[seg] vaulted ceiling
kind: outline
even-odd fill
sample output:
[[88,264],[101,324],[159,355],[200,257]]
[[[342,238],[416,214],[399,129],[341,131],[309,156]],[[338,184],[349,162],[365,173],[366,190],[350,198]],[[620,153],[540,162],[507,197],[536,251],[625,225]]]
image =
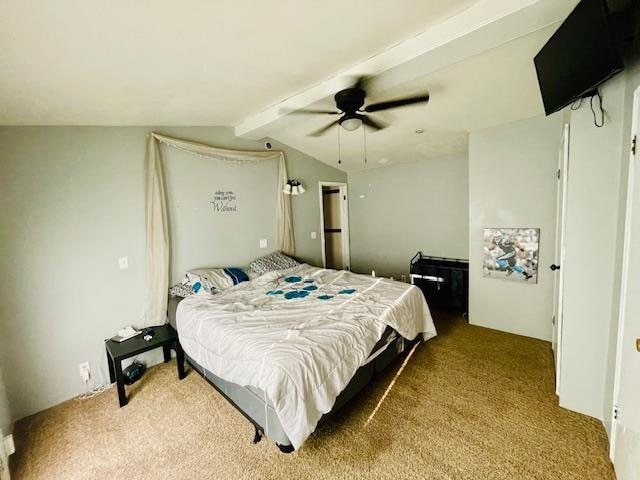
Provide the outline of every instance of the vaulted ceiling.
[[[428,91],[432,97],[427,105],[422,104],[376,113],[370,116],[387,124],[387,128],[376,132],[367,129],[365,140],[363,127],[351,132],[335,127],[320,137],[308,137],[308,133],[333,121],[336,117],[328,116],[286,115],[269,124],[269,136],[343,170],[356,170],[418,160],[443,155],[467,152],[468,132],[526,118],[544,113],[532,58],[555,30],[553,25],[438,70],[430,74],[385,90],[374,90],[371,101],[402,97]],[[336,108],[333,98],[329,97],[314,104],[313,108]],[[338,139],[340,143],[340,154],[342,163],[338,164]],[[364,151],[365,141],[367,156],[365,165]]]
[[43,0],[3,0],[0,6],[0,124],[83,125],[234,125],[246,117],[291,95],[319,83],[336,73],[463,11],[476,0],[390,0],[288,0],[266,1],[234,0],[115,0],[111,1]]
[[305,107],[333,107],[333,93],[348,86],[356,75],[370,75],[367,102],[430,91],[430,103],[375,114],[391,126],[381,132],[367,132],[367,161],[364,165],[363,131],[341,132],[342,170],[354,170],[466,151],[467,132],[543,113],[532,58],[579,0],[336,0],[222,1],[116,0],[109,2],[62,0],[3,0],[0,4],[0,125],[235,125],[236,135],[254,139],[275,138],[332,165],[337,166],[337,127],[318,139],[305,135],[333,119],[286,114],[282,111]]

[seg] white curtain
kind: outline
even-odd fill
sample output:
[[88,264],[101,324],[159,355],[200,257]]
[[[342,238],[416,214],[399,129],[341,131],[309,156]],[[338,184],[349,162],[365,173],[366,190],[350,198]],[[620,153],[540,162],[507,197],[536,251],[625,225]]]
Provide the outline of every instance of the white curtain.
[[147,260],[147,288],[144,319],[145,327],[166,324],[166,317],[169,276],[170,245],[165,184],[160,147],[160,143],[200,156],[241,165],[245,163],[267,160],[278,160],[277,220],[277,248],[290,255],[295,254],[290,197],[282,192],[288,180],[284,153],[279,151],[242,151],[223,149],[200,143],[169,137],[155,133],[150,133],[148,138],[145,161],[146,236]]

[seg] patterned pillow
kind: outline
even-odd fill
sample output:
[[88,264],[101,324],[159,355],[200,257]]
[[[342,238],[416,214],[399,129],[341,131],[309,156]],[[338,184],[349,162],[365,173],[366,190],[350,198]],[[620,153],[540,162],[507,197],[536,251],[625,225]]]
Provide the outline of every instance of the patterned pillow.
[[274,252],[270,254],[259,258],[250,263],[249,268],[259,275],[262,275],[268,272],[276,270],[282,270],[294,267],[300,265],[297,261],[286,255],[281,252]]
[[228,278],[224,275],[218,276],[214,270],[216,269],[198,269],[196,270],[192,270],[186,273],[186,277],[191,285],[194,294],[215,294],[219,288],[225,289],[231,286]]
[[[194,289],[194,293],[207,293],[214,294],[242,282],[250,280],[248,276],[242,269],[236,268],[205,268],[187,271],[187,277]],[[196,286],[200,283],[200,287]]]
[[189,283],[181,283],[176,284],[169,288],[169,295],[185,298],[193,293],[192,289],[192,285]]

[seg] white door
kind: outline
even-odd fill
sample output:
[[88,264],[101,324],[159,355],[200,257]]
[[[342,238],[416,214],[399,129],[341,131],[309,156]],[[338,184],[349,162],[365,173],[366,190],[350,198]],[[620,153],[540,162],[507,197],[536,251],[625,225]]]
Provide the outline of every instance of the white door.
[[564,257],[565,231],[567,196],[567,188],[569,161],[569,125],[565,123],[558,156],[558,166],[557,175],[558,181],[556,219],[556,237],[554,263],[550,267],[554,273],[554,305],[552,321],[553,327],[552,347],[554,354],[556,377],[556,394],[559,394],[560,382],[562,343],[563,293],[563,271],[560,267],[562,266]]
[[350,270],[350,253],[347,185],[343,183],[329,182],[319,182],[321,225],[321,242],[323,267],[344,270]]
[[[618,480],[640,480],[640,255],[640,151],[637,149],[630,154],[623,259],[623,266],[621,288],[621,305],[619,319],[614,392],[614,411],[612,417],[611,454]],[[634,98],[632,132],[632,138],[639,138],[640,130],[640,87],[635,91]]]

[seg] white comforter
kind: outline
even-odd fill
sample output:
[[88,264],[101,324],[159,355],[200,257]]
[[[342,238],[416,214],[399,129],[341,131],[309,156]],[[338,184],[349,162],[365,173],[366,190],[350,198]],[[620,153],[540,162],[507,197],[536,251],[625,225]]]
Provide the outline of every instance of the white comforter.
[[428,308],[420,289],[400,282],[341,271],[321,269],[304,264],[292,269],[268,273],[252,281],[240,284],[216,295],[193,295],[180,302],[177,313],[177,327],[181,343],[186,353],[201,365],[223,379],[240,385],[260,388],[268,395],[284,430],[294,447],[298,448],[313,431],[321,416],[330,411],[337,397],[366,359],[388,324],[408,340],[422,333],[425,339],[435,336],[436,331]]

